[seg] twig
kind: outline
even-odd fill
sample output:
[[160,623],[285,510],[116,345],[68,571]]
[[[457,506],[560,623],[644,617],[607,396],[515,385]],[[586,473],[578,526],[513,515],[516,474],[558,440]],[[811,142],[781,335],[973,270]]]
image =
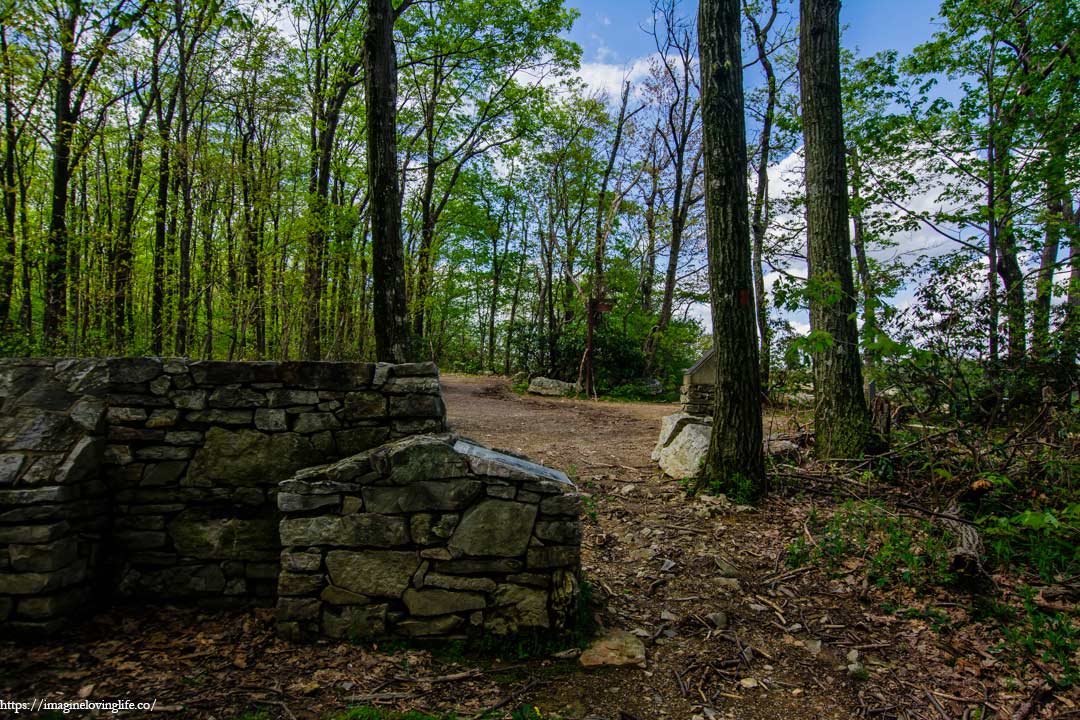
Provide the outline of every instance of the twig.
[[395,676],[394,680],[398,682],[413,683],[423,683],[434,684],[459,681],[478,677],[484,674],[478,669],[473,669],[465,671],[440,676],[428,677]]
[[948,714],[939,702],[930,691],[924,688],[924,692],[927,698],[944,720],[952,720],[951,716]]

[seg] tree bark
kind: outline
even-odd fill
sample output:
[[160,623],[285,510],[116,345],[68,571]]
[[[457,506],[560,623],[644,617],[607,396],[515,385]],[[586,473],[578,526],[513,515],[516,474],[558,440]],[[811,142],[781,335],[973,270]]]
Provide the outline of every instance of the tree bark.
[[717,490],[745,498],[755,497],[767,491],[762,442],[761,392],[751,273],[751,248],[746,177],[747,157],[745,130],[741,44],[741,16],[739,0],[701,0],[699,7],[699,36],[702,84],[702,120],[705,167],[705,198],[711,306],[717,369],[713,427],[709,450],[698,488]]
[[854,314],[856,307],[850,248],[847,172],[842,116],[839,46],[839,0],[800,0],[800,49],[799,64],[806,159],[806,213],[808,244],[808,287],[814,364],[816,454],[823,458],[858,458],[877,445],[863,391],[863,380]]
[[373,281],[376,356],[378,361],[404,363],[410,355],[401,225],[401,215],[396,150],[397,74],[393,30],[395,15],[391,0],[368,0],[368,14],[364,48],[366,103],[368,126],[367,140],[369,189],[372,223]]

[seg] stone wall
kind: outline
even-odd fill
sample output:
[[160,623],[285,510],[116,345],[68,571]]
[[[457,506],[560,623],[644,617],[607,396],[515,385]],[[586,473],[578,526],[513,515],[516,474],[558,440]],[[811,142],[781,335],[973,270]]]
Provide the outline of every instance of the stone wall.
[[105,429],[107,371],[99,360],[29,360],[0,362],[0,630],[29,633],[59,629],[65,616],[85,603],[92,594],[103,543],[109,530],[108,497],[99,472]]
[[279,549],[276,507],[277,484],[298,470],[368,450],[391,439],[422,432],[444,432],[446,417],[434,364],[397,365],[354,363],[249,363],[165,361],[145,358],[110,360],[109,428],[105,459],[106,477],[115,502],[110,560],[121,596],[164,599],[188,597],[214,602],[255,597],[271,600],[275,595]]
[[558,630],[571,618],[576,604],[580,538],[580,499],[569,480],[561,473],[448,436],[420,436],[398,441],[336,463],[302,471],[282,484],[276,501],[281,512],[282,570],[278,580],[279,630],[287,637],[375,638],[388,635],[412,637],[457,637],[483,633],[502,635],[531,630]]
[[684,384],[680,389],[680,400],[683,413],[701,417],[712,417],[714,412],[715,385],[693,384]]
[[395,438],[445,431],[445,411],[434,364],[192,362],[180,359],[116,358],[93,360],[47,359],[0,359],[0,631],[55,629],[91,597],[126,597],[164,600],[187,599],[211,603],[263,601],[269,604],[276,597],[279,554],[277,484],[300,469],[362,452]]
[[708,350],[695,365],[685,371],[682,385],[680,389],[680,400],[682,408],[682,412],[692,416],[707,417],[712,417],[714,410],[715,387],[717,380],[717,367],[715,350]]

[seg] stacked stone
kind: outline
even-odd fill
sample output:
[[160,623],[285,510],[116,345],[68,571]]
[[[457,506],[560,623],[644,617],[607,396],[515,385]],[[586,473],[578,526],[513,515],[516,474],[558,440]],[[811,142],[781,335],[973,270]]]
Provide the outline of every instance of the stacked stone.
[[419,436],[397,441],[330,465],[304,470],[281,484],[277,499],[281,513],[281,573],[278,579],[278,628],[288,638],[458,637],[482,633],[504,635],[529,630],[560,629],[572,615],[576,603],[580,540],[580,497],[564,474],[448,436]]
[[183,359],[119,358],[109,360],[108,443],[105,452],[107,476],[113,496],[115,520],[111,560],[120,595],[152,599],[191,598],[213,604],[239,604],[259,597],[269,603],[276,593],[279,550],[276,503],[277,484],[298,470],[364,451],[397,437],[445,430],[445,409],[440,396],[437,367],[430,363],[396,365],[361,363],[295,362],[191,362]]
[[36,634],[57,629],[68,614],[86,604],[108,520],[106,490],[97,472],[103,444],[105,405],[103,397],[106,375],[104,363],[90,360],[0,360],[0,627],[11,634]]
[[683,384],[680,389],[680,400],[683,412],[691,415],[712,417],[714,409],[715,386],[710,384]]

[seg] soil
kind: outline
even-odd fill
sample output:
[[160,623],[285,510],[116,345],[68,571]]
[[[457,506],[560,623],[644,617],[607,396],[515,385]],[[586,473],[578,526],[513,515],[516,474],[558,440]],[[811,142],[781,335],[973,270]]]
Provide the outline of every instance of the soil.
[[[0,701],[38,698],[151,701],[177,717],[234,718],[255,710],[270,718],[323,718],[356,704],[470,717],[492,708],[507,714],[525,704],[537,708],[541,716],[595,720],[833,718],[1037,718],[1080,716],[1076,690],[1045,691],[1038,673],[1010,662],[967,617],[962,597],[882,596],[855,571],[827,576],[815,567],[788,567],[787,548],[796,537],[807,536],[806,519],[814,507],[835,504],[835,499],[785,486],[756,508],[733,505],[722,498],[688,498],[682,484],[661,474],[649,458],[661,419],[678,406],[517,396],[502,378],[445,375],[442,380],[450,421],[462,436],[518,453],[571,474],[587,496],[582,568],[592,590],[596,619],[603,628],[627,630],[643,638],[648,653],[645,668],[582,669],[573,657],[519,658],[511,645],[483,658],[452,647],[426,649],[322,642],[301,648],[275,638],[272,609],[214,611],[164,607],[114,607],[60,637],[29,645],[0,644]],[[780,414],[767,420],[770,430],[792,430],[798,419]],[[917,607],[920,612],[903,614],[886,610],[886,604]]]

